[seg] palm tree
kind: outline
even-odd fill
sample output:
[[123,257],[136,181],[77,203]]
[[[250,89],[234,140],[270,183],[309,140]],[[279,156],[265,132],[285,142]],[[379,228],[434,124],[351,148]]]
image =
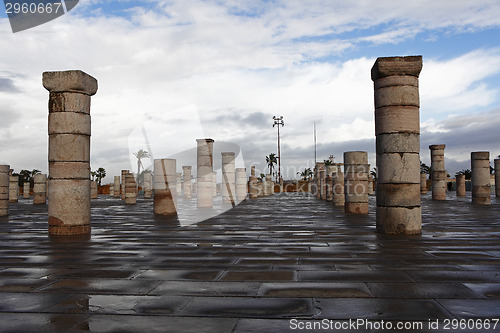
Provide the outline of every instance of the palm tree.
[[141,149],[134,153],[133,153],[136,158],[137,158],[137,185],[139,186],[140,183],[139,183],[141,172],[141,165],[143,168],[143,165],[141,159],[145,158],[149,158],[150,156],[149,152],[142,149]]
[[259,182],[260,181],[263,181],[265,178],[266,176],[263,172],[262,174],[261,172],[260,177],[258,177]]
[[375,166],[371,172],[370,170],[370,175],[373,177],[374,181],[377,181],[377,169]]
[[268,156],[266,156],[266,160],[267,166],[268,166],[270,171],[269,174],[273,175],[272,171],[275,164],[277,164],[277,159],[275,154],[273,153],[272,153]]
[[304,181],[305,181],[313,176],[313,172],[312,172],[311,168],[307,168],[303,170],[305,171],[299,172],[296,173],[300,175]]
[[37,174],[41,174],[41,171],[37,169],[33,169],[30,173],[30,179],[29,177],[30,187],[34,187],[34,176]]
[[327,166],[332,166],[334,165],[334,161],[333,163],[329,158],[328,160],[324,160],[324,165]]
[[102,179],[106,177],[106,172],[104,168],[100,167],[95,172],[95,176],[99,186],[101,186],[101,183]]
[[92,171],[90,172],[91,180],[94,181],[96,176],[96,172],[94,171]]
[[424,163],[420,161],[420,169],[421,173],[429,175],[431,174],[431,168]]
[[470,180],[472,174],[470,169],[464,169],[460,171],[459,171],[455,174],[455,178],[458,175],[465,175],[465,179]]

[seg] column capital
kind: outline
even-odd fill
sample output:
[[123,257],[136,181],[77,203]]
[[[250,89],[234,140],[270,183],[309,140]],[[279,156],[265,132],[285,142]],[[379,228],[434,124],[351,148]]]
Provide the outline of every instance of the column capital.
[[414,76],[418,77],[422,68],[422,56],[417,56],[393,57],[379,57],[375,62],[371,70],[371,77],[373,81],[386,77],[391,76],[399,76],[403,75]]
[[213,139],[207,138],[205,139],[196,139],[197,143],[200,144],[213,143],[214,141]]
[[66,71],[44,72],[42,78],[43,86],[50,92],[73,92],[85,94],[91,96],[97,92],[98,86],[97,80],[93,77],[80,70],[70,70]]
[[447,147],[446,146],[445,144],[439,144],[435,145],[430,145],[429,148],[431,150],[443,150]]

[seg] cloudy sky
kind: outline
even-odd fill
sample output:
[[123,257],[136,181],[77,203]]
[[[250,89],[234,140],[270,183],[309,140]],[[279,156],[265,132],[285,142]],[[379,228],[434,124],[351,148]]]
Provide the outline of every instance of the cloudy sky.
[[429,144],[446,144],[446,167],[450,174],[470,166],[470,151],[490,151],[492,161],[500,152],[500,2],[496,0],[413,1],[261,0],[229,0],[109,1],[83,0],[66,15],[43,25],[13,34],[4,10],[0,7],[0,164],[9,164],[17,171],[37,168],[47,173],[47,107],[48,93],[41,84],[42,71],[81,69],[99,80],[99,90],[92,100],[92,139],[91,158],[92,170],[103,166],[110,176],[119,174],[120,169],[136,169],[132,152],[142,148],[151,151],[155,158],[167,157],[195,148],[195,138],[211,137],[218,143],[232,143],[241,147],[241,163],[263,169],[266,154],[276,153],[277,129],[272,127],[272,117],[282,115],[286,125],[281,129],[282,163],[287,177],[294,178],[295,172],[314,163],[313,124],[317,127],[317,156],[320,161],[332,154],[340,162],[344,151],[367,150],[371,164],[375,164],[373,87],[369,72],[377,56],[423,55],[424,64],[420,77],[421,117],[421,160],[430,164]]

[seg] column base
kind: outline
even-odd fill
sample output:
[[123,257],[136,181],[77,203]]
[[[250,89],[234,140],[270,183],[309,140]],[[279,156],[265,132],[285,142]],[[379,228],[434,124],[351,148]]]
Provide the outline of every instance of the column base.
[[89,224],[85,225],[49,225],[49,235],[54,236],[64,236],[83,235],[90,234],[91,232],[91,226],[92,225]]
[[345,213],[352,214],[368,214],[369,210],[369,207],[368,202],[358,203],[349,202],[345,202]]

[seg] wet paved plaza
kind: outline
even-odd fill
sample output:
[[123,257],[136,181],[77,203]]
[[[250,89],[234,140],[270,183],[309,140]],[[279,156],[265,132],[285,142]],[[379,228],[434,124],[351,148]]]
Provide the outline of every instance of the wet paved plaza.
[[[10,216],[0,218],[0,332],[273,332],[298,331],[298,325],[312,325],[328,318],[340,324],[350,319],[366,319],[370,322],[420,322],[423,326],[422,332],[500,332],[500,322],[494,330],[462,329],[452,330],[444,328],[447,319],[491,319],[500,318],[500,201],[493,197],[491,206],[472,206],[469,191],[466,198],[456,198],[453,192],[445,202],[433,202],[428,194],[422,196],[423,235],[399,238],[375,233],[375,197],[370,197],[370,215],[348,215],[328,202],[297,194],[282,194],[243,202],[235,208],[200,223],[185,226],[176,219],[154,217],[152,200],[139,199],[136,206],[125,206],[121,200],[104,196],[92,201],[92,235],[90,239],[52,239],[48,237],[47,206],[33,206],[32,200],[20,199],[18,203],[10,205]],[[323,331],[380,332],[387,330],[364,326],[343,330],[332,329]],[[429,320],[438,321],[440,329],[428,329]]]

